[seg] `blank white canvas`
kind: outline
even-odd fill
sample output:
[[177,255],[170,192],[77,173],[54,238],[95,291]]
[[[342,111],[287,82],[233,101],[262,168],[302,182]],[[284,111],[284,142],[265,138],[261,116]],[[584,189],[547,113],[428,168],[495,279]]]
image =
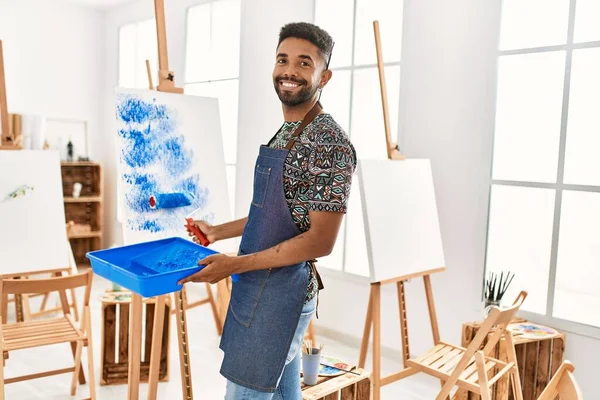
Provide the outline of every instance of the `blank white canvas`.
[[[214,225],[230,221],[231,217],[218,103],[218,99],[160,92],[143,89],[127,89],[117,88],[116,93],[116,106],[119,201],[121,208],[125,245],[171,237],[190,238],[184,227],[186,216],[197,209],[194,219],[202,219]],[[160,193],[186,192],[195,194],[191,205],[177,208],[152,210],[140,205],[148,201],[151,190]],[[222,252],[235,251],[234,241],[216,242],[209,247]],[[138,180],[152,180],[151,184],[132,182],[131,176]]]
[[445,262],[437,210],[433,180],[430,163],[428,159],[408,159],[404,160],[359,160],[358,167],[368,256],[370,267],[370,282],[378,282],[446,266]]
[[71,251],[67,237],[59,155],[57,151],[27,150],[11,151],[0,151],[0,273],[34,272],[42,270],[74,267],[70,261]]

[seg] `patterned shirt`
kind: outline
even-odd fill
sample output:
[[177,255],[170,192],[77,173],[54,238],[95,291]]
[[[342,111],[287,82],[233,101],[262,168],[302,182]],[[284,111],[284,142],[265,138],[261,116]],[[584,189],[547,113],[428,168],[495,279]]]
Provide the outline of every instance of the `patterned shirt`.
[[[350,193],[352,177],[356,167],[356,156],[355,149],[344,131],[329,114],[324,113],[316,116],[312,122],[307,125],[288,153],[285,162],[283,176],[284,191],[287,203],[295,223],[301,232],[307,232],[310,228],[309,210],[339,212],[346,213],[348,197]],[[281,149],[286,146],[290,138],[302,121],[286,122],[269,143],[269,147]],[[307,293],[306,302],[310,301],[318,291],[318,284],[316,278],[311,271],[309,275],[309,283]]]

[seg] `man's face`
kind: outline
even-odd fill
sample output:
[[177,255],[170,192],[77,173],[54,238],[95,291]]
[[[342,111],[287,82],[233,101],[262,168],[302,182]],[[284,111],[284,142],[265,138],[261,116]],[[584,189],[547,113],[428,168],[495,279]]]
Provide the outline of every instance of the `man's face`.
[[276,64],[273,73],[273,80],[275,89],[281,102],[287,106],[296,106],[305,102],[314,97],[321,83],[321,76],[325,66],[324,61],[320,55],[317,47],[307,40],[290,37],[281,42],[277,51]]

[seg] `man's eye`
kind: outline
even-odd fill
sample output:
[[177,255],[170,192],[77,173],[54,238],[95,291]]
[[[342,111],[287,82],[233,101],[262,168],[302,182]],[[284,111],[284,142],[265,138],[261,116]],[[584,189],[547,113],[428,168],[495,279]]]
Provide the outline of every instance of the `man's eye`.
[[301,62],[301,66],[305,67],[309,67],[311,65],[307,62]]
[[281,59],[276,62],[279,64],[284,64],[286,61],[287,60]]

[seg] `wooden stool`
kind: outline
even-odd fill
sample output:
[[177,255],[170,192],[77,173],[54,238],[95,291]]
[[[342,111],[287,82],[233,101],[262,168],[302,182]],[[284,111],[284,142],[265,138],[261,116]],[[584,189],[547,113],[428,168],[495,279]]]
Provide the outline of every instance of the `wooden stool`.
[[[548,338],[529,339],[513,335],[522,389],[523,400],[533,400],[537,399],[560,367],[564,357],[565,341],[565,335],[559,332],[556,336]],[[492,400],[513,400],[514,396],[509,384],[508,379],[503,377],[495,385],[492,392]],[[480,326],[480,322],[463,323],[462,336],[462,346],[467,347],[476,334]],[[492,351],[491,356],[502,361],[507,361],[507,356],[503,340]],[[480,396],[474,393],[468,393],[463,390],[459,390],[452,399],[457,400],[480,400]],[[510,323],[528,323],[522,319],[515,319]],[[483,340],[483,347],[487,340]]]
[[302,390],[303,400],[335,400],[339,399],[366,400],[370,400],[372,390],[371,373],[362,369],[355,369],[352,371],[358,374],[348,373],[334,377],[319,377],[316,385],[311,386],[305,385],[302,381]]
[[[107,291],[102,300],[102,314],[100,385],[123,384],[128,384],[128,348],[130,323],[129,316],[129,310],[131,302],[131,291]],[[140,382],[148,382],[154,317],[154,310],[155,298],[144,299],[145,317],[142,329],[144,340],[140,370]],[[165,313],[162,337],[162,348],[160,360],[159,381],[169,381],[169,364],[168,360],[171,301],[168,295],[165,304]]]

